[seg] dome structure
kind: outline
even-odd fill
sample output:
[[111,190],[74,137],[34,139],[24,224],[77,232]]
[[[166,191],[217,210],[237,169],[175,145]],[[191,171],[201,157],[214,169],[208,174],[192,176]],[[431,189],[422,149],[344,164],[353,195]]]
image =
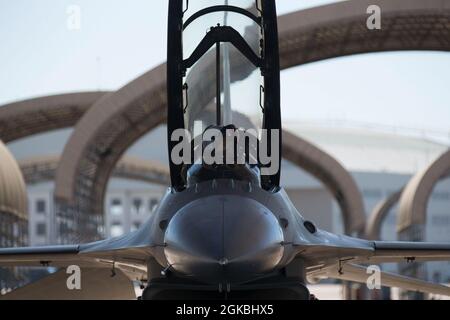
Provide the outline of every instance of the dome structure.
[[9,214],[23,220],[27,220],[27,201],[26,186],[20,169],[16,161],[4,144],[0,140],[0,215]]
[[[27,196],[26,187],[22,173],[15,159],[0,139],[0,247],[14,247],[27,245],[28,239],[27,234],[28,226]],[[25,284],[28,278],[27,271],[20,268],[0,268],[0,295],[4,293],[4,288],[14,288],[19,286]]]

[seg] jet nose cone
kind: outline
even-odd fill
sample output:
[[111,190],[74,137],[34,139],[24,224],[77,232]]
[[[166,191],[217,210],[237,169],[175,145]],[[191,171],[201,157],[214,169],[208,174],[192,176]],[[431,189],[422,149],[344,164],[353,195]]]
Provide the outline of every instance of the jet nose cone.
[[255,200],[235,195],[213,196],[196,200],[179,210],[169,223],[165,237],[165,255],[174,270],[183,274],[192,276],[208,282],[224,281],[233,282],[245,281],[272,270],[276,267],[283,255],[283,233],[275,216],[264,206]]

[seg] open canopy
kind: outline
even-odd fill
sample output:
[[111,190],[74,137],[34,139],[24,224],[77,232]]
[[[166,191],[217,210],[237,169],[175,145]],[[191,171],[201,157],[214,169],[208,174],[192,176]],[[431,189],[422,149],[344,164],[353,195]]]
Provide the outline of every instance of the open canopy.
[[[202,8],[205,1],[195,1],[190,1],[188,9],[185,13],[183,39],[183,56],[186,62],[187,71],[184,80],[184,113],[185,125],[195,137],[210,125],[223,126],[232,124],[243,129],[262,128],[262,97],[263,85],[261,73],[261,49],[262,31],[260,25],[260,13],[255,6],[254,1],[243,1],[248,8],[229,7],[227,0],[220,1],[222,6]],[[203,10],[194,12],[198,9]]]
[[[260,129],[281,129],[279,102],[279,73],[278,50],[275,6],[273,2],[264,0],[257,1],[217,0],[213,1],[199,0],[172,0],[169,7],[168,74],[168,122],[169,156],[175,144],[171,139],[173,131],[182,128],[188,130],[191,138],[201,137],[205,130],[212,127],[219,128],[230,126],[243,130],[253,129],[259,137]],[[183,165],[171,164],[172,186],[182,188],[186,183],[186,177],[183,173]],[[264,180],[263,186],[268,188],[279,184],[279,171]]]

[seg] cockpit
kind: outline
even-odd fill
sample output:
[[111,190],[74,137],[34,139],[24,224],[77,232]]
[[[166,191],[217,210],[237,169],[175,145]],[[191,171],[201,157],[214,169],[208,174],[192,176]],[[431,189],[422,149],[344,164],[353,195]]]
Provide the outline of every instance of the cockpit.
[[[168,68],[168,130],[169,136],[177,129],[183,128],[188,131],[191,141],[190,162],[185,161],[181,164],[171,161],[171,172],[172,184],[186,186],[207,180],[229,178],[261,184],[260,164],[258,160],[258,148],[252,140],[259,141],[261,129],[280,127],[277,117],[268,118],[275,108],[279,110],[279,97],[268,107],[268,96],[279,96],[279,82],[275,94],[268,82],[275,76],[279,71],[277,50],[273,61],[267,57],[270,40],[269,32],[262,26],[268,26],[274,17],[268,14],[274,6],[264,0],[180,0],[170,2]],[[213,162],[205,160],[205,151],[213,148]],[[175,143],[169,139],[169,155]],[[218,134],[209,134],[212,129]],[[236,137],[242,135],[247,138],[241,139]],[[235,135],[233,139],[227,139],[231,135]],[[276,28],[270,32],[277,32]]]

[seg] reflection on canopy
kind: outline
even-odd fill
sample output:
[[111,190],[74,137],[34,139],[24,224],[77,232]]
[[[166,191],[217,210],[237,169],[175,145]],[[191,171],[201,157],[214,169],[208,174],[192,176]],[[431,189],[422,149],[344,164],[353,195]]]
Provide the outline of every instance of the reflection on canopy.
[[[261,75],[258,71],[258,66],[248,59],[250,54],[244,55],[242,48],[237,48],[230,42],[218,42],[215,47],[211,47],[188,71],[185,79],[184,110],[185,126],[195,137],[210,125],[226,125],[233,124],[245,129],[261,127],[261,113],[260,89],[262,81]],[[183,37],[184,57],[191,57],[186,52],[192,53],[192,42],[197,43],[202,42],[208,35],[202,40],[198,35],[204,36],[204,31],[210,29],[209,34],[232,30],[213,30],[218,26],[224,26],[233,25],[233,31],[239,34],[245,42],[244,46],[248,46],[254,55],[260,59],[260,50],[261,31],[258,23],[244,15],[233,12],[224,11],[220,12],[209,13],[199,17],[187,27]],[[256,124],[252,122],[240,121],[242,117],[234,118],[238,114],[243,114],[249,119],[255,120],[259,118]],[[258,13],[253,2],[252,13]],[[227,5],[229,1],[220,1]],[[198,33],[199,27],[203,32]],[[195,33],[196,37],[190,34]],[[201,6],[195,9],[201,9]]]

